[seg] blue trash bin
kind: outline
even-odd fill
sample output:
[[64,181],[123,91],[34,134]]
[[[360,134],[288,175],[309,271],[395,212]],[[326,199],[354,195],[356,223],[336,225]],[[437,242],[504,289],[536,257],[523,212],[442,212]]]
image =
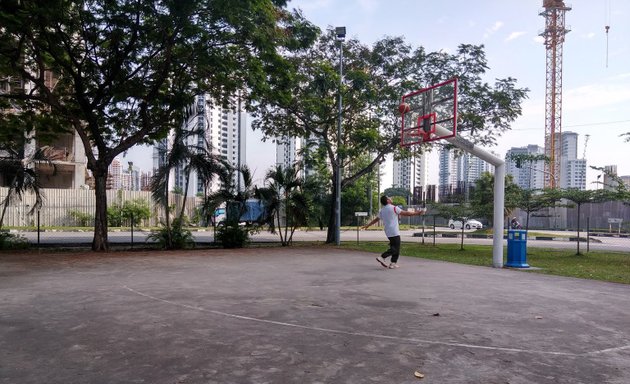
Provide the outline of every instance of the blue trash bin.
[[515,268],[527,268],[531,267],[527,263],[527,252],[526,248],[527,240],[527,232],[524,230],[518,230],[508,230],[507,245],[507,262],[504,266]]

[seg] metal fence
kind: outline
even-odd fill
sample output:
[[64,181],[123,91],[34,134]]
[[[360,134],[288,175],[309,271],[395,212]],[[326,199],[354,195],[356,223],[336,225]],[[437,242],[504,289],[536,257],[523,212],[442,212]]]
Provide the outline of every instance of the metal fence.
[[[7,206],[4,217],[2,228],[24,236],[30,243],[44,245],[86,244],[91,242],[93,237],[94,215],[96,204],[95,190],[65,189],[42,189],[43,205],[39,210],[31,211],[35,201],[35,196],[30,194],[25,195],[21,201],[15,201]],[[140,220],[136,218],[128,217],[118,220],[120,225],[110,226],[109,237],[116,243],[133,243],[144,242],[148,229],[157,227],[164,218],[164,209],[153,202],[150,192],[144,191],[106,190],[108,210],[112,213],[117,209],[122,209],[126,202],[139,202],[146,203],[150,211],[149,218]],[[194,196],[187,198],[185,209],[185,217],[194,219],[200,199]],[[180,211],[184,197],[178,194],[171,194],[168,198],[175,213]],[[8,192],[8,188],[1,187],[0,192],[0,201],[4,200]]]
[[[93,190],[43,189],[44,203],[40,210],[30,214],[35,196],[25,195],[22,201],[16,201],[7,207],[2,227],[26,238],[30,243],[45,246],[57,246],[83,244],[90,244],[93,238],[93,216],[95,209],[95,195]],[[630,207],[620,202],[584,204],[579,209],[566,207],[550,209],[531,214],[529,221],[530,240],[584,242],[584,250],[589,249],[591,244],[597,249],[608,249],[613,251],[630,252]],[[163,209],[152,201],[150,192],[136,191],[107,190],[108,207],[122,207],[126,201],[146,201],[152,212],[147,220],[124,220],[120,226],[110,226],[108,235],[111,244],[144,244],[151,228],[156,228],[164,217]],[[424,237],[449,238],[461,236],[461,231],[452,231],[447,226],[449,220],[430,211],[425,216],[401,217],[400,221],[404,228],[411,228]],[[188,197],[185,214],[191,221],[195,240],[200,243],[212,243],[214,239],[214,228],[199,226],[196,217],[196,210],[200,202],[199,197]],[[170,200],[178,213],[184,197],[171,193]],[[513,214],[525,228],[527,214],[518,210]],[[464,235],[468,237],[483,237],[485,233],[465,230]],[[6,196],[8,188],[0,188],[0,200]],[[486,230],[489,223],[482,219]],[[410,206],[416,209],[420,206]]]

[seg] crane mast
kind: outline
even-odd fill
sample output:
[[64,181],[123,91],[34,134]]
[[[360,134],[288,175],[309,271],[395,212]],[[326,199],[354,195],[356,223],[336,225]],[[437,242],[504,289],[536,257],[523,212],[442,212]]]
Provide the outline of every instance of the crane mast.
[[562,48],[565,36],[569,31],[565,26],[565,13],[572,9],[565,5],[563,0],[543,0],[544,11],[539,14],[545,18],[545,30],[540,34],[544,39],[546,50],[546,87],[545,110],[545,154],[549,160],[545,166],[545,186],[549,188],[559,188],[560,173],[562,136],[561,118],[562,114]]

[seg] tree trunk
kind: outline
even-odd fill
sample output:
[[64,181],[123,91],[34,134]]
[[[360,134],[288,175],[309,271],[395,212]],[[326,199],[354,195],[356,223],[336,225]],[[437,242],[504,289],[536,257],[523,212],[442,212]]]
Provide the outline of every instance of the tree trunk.
[[335,205],[336,203],[334,190],[336,189],[333,186],[333,193],[331,196],[331,202],[329,212],[328,224],[327,233],[326,244],[336,243],[336,230]]
[[98,169],[92,170],[95,181],[95,203],[96,207],[95,211],[94,232],[94,236],[92,246],[92,251],[109,251],[108,236],[107,209],[107,197],[106,193],[107,173],[107,166],[100,166]]
[[182,205],[179,217],[180,224],[183,223],[183,218],[185,211],[186,201],[188,196],[188,192],[190,177],[190,171],[188,171],[186,177],[185,189],[184,190]]

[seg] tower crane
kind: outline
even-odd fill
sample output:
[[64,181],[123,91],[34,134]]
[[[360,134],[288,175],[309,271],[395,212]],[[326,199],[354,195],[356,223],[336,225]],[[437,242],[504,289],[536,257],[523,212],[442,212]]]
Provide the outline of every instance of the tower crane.
[[569,31],[565,26],[565,14],[572,8],[565,5],[563,0],[543,0],[544,10],[539,14],[545,18],[546,29],[540,34],[544,39],[546,50],[546,87],[545,110],[545,154],[549,160],[545,165],[545,186],[551,188],[557,188],[557,180],[560,180],[561,148],[562,143],[561,136],[562,88],[562,48],[565,36]]

